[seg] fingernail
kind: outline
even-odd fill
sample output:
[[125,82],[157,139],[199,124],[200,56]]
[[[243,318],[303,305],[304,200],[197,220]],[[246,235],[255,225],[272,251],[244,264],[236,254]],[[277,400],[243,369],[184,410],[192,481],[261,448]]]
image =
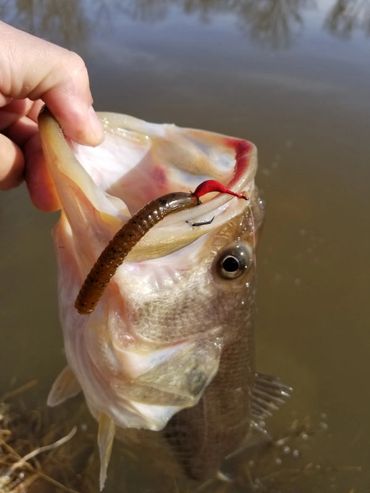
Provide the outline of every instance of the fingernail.
[[97,145],[101,143],[103,139],[104,135],[103,128],[101,123],[97,116],[96,112],[91,105],[88,111],[88,119],[89,117],[88,124],[86,130],[86,138],[87,142],[91,145]]

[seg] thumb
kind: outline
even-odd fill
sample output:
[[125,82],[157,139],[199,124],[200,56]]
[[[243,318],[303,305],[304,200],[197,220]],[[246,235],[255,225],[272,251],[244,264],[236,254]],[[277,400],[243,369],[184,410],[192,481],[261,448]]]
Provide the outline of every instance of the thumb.
[[50,83],[51,88],[44,93],[41,97],[61,126],[65,134],[73,140],[82,144],[92,145],[96,145],[100,143],[103,137],[103,133],[101,124],[92,106],[92,99],[89,87],[87,71],[84,62],[75,54],[76,58],[72,61],[70,56],[66,69],[69,73],[67,78],[60,74],[60,69],[59,65],[55,73],[51,73],[50,77],[56,79]]
[[41,99],[45,102],[60,124],[67,136],[81,144],[96,145],[103,139],[103,133],[101,125],[92,107],[92,100],[87,69],[81,57],[75,53],[12,27],[0,21],[0,97],[5,98],[13,98],[18,99],[29,98],[33,100]]

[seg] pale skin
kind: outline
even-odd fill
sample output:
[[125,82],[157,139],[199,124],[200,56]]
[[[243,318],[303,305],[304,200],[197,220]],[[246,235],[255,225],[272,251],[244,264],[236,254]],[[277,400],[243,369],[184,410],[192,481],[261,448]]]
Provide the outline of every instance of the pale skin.
[[45,102],[60,124],[65,134],[73,140],[82,144],[94,146],[98,145],[103,137],[103,131],[92,106],[92,100],[87,69],[81,57],[75,53],[16,29],[0,21],[0,190],[6,190],[18,186],[25,178],[32,198],[35,205],[44,210],[54,210],[57,206],[52,189],[48,184],[48,179],[42,153],[38,131],[37,115]]

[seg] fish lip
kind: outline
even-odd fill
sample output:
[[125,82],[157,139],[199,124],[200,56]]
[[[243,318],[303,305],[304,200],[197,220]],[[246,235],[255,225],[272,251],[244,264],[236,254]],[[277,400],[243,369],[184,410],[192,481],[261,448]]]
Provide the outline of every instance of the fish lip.
[[[71,146],[71,142],[64,134],[59,124],[47,107],[45,105],[40,112],[38,119],[39,130],[43,152],[45,157],[46,167],[55,187],[55,191],[61,210],[66,210],[66,205],[71,199],[71,188],[80,190],[95,210],[100,213],[125,220],[129,217],[128,209],[121,200],[115,197],[107,195],[104,191],[99,188],[75,156]],[[69,184],[62,183],[69,180]]]

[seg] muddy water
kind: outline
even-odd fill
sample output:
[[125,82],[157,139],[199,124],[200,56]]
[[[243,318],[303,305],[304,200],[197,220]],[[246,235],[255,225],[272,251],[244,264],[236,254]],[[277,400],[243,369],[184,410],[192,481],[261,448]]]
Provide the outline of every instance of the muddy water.
[[[257,473],[283,478],[279,486],[275,482],[268,491],[369,492],[370,488],[370,397],[368,378],[370,372],[369,229],[370,155],[370,2],[345,0],[190,1],[180,0],[136,1],[37,1],[0,3],[1,19],[75,50],[84,57],[90,70],[96,109],[130,113],[147,120],[173,122],[182,125],[204,128],[254,140],[259,150],[258,183],[267,204],[266,222],[259,251],[257,342],[258,369],[279,375],[296,389],[293,398],[269,425],[275,436],[280,437],[296,423],[311,420],[313,432],[294,442],[295,456],[285,448]],[[33,399],[42,404],[54,376],[64,363],[61,334],[57,319],[54,258],[49,234],[56,217],[42,214],[31,207],[24,187],[1,195],[0,292],[1,306],[0,391],[35,377],[40,381]],[[139,467],[118,449],[106,492],[125,491],[160,491],[163,475],[151,473],[150,456]],[[234,485],[222,485],[223,491],[250,491],[250,483],[242,478]],[[172,491],[181,491],[181,486],[175,484]]]

